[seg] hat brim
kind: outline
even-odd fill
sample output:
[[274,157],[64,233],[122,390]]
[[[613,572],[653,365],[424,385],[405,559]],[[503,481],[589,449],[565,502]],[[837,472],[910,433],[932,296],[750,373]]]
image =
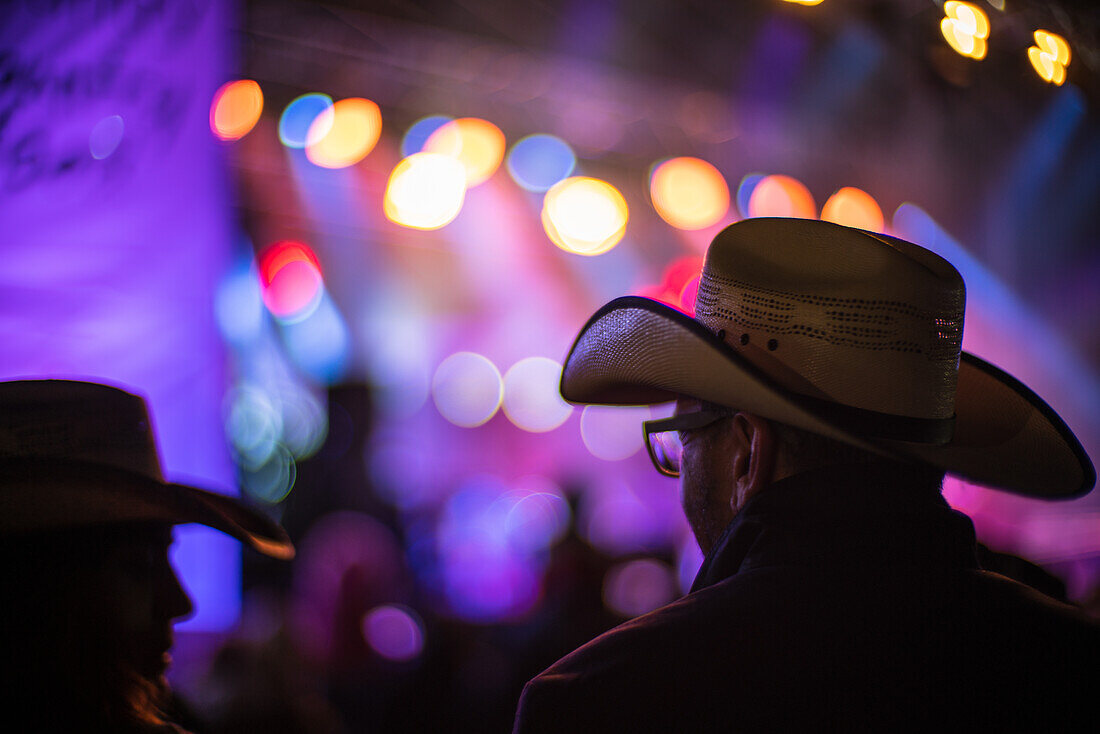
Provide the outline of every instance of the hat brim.
[[145,475],[106,465],[83,461],[18,458],[2,460],[0,467],[5,491],[0,494],[0,532],[14,535],[90,526],[139,522],[161,522],[171,524],[200,523],[224,532],[266,555],[280,559],[292,559],[296,552],[286,532],[275,522],[231,497],[192,486],[158,481]]
[[921,461],[976,483],[1026,496],[1048,499],[1069,499],[1088,493],[1095,483],[1095,470],[1083,448],[1067,425],[1040,397],[1009,374],[965,351],[960,358],[953,436],[948,442],[937,444],[878,438],[846,428],[841,415],[846,408],[788,391],[693,318],[656,300],[628,295],[608,303],[593,316],[578,335],[562,369],[561,394],[569,402],[583,404],[636,405],[666,402],[684,395],[746,411],[900,459]]

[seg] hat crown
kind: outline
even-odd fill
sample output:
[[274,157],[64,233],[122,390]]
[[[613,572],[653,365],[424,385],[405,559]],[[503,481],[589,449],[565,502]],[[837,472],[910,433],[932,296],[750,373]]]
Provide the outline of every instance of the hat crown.
[[163,481],[153,430],[145,402],[142,398],[115,387],[96,383],[65,380],[20,380],[0,383],[0,459],[24,459],[89,462],[143,475],[156,481]]
[[953,416],[965,301],[965,285],[955,268],[934,253],[902,240],[818,221],[790,219],[751,219],[723,229],[709,249],[700,284],[695,317],[755,365],[793,392],[861,409],[907,417],[941,419]]

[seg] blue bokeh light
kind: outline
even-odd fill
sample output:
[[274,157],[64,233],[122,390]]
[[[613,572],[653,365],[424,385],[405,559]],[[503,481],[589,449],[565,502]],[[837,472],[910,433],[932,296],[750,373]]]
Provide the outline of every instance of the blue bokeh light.
[[546,134],[534,134],[521,139],[513,146],[506,159],[506,166],[513,179],[523,188],[535,192],[544,192],[573,172],[576,164],[576,157],[570,146],[564,141],[554,136]]
[[411,125],[402,140],[401,147],[401,157],[406,157],[421,151],[428,138],[439,128],[454,118],[444,115],[433,115],[422,118]]
[[749,203],[753,192],[758,183],[767,175],[762,173],[751,173],[744,176],[739,183],[736,194],[736,205],[742,217],[749,217]]
[[288,104],[280,118],[278,131],[280,140],[287,148],[301,149],[305,147],[307,142],[307,134],[313,122],[321,113],[333,107],[333,100],[327,95],[319,93],[310,93],[298,97]]
[[91,154],[95,159],[100,160],[107,158],[113,153],[122,140],[124,132],[124,123],[122,117],[118,115],[111,115],[98,121],[92,130],[89,140],[89,146]]

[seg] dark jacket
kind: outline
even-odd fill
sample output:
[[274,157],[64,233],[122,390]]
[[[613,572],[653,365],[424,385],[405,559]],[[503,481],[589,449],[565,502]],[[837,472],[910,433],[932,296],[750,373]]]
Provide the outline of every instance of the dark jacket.
[[897,466],[843,467],[784,479],[763,491],[743,508],[705,560],[690,595],[611,630],[566,656],[526,685],[516,715],[515,732],[590,732],[927,731],[938,726],[974,731],[1096,731],[1100,719],[1092,674],[1100,664],[1100,627],[1073,608],[1000,575],[979,569],[972,522]]

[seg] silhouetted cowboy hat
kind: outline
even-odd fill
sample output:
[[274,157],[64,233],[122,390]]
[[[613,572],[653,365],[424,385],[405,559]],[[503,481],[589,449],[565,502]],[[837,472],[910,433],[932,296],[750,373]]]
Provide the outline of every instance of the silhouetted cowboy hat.
[[928,250],[896,238],[814,220],[758,218],[738,222],[718,233],[707,252],[693,318],[653,299],[627,296],[602,307],[581,330],[564,364],[560,392],[570,403],[653,404],[685,395],[756,414],[895,457],[928,463],[974,482],[1033,497],[1066,499],[1087,493],[1095,484],[1094,466],[1065,422],[1029,388],[994,366],[961,350],[965,291],[961,276],[949,262]]
[[0,383],[0,534],[7,536],[91,526],[133,522],[200,523],[220,530],[271,556],[285,560],[294,557],[294,548],[282,527],[233,498],[203,489],[163,481],[151,422],[143,399],[121,389],[97,383],[63,380],[19,380]]

